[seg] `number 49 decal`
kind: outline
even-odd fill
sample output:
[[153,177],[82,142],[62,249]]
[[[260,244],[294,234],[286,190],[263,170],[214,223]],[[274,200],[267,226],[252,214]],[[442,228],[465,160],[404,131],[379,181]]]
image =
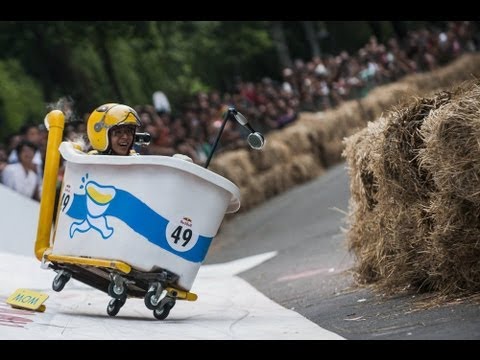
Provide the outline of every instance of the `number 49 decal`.
[[61,202],[61,211],[64,212],[66,208],[69,203],[70,199],[71,198],[69,194],[66,194],[65,191],[62,195]]
[[179,222],[170,222],[166,228],[166,238],[170,246],[175,250],[180,252],[184,252],[189,250],[193,248],[197,242],[199,236],[193,232],[192,228],[186,225]]

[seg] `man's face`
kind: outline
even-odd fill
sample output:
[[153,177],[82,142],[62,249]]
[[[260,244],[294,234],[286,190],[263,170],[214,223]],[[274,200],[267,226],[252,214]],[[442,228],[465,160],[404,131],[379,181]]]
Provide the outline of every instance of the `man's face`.
[[129,151],[133,144],[135,133],[135,127],[126,125],[124,126],[115,126],[109,131],[110,135],[111,148],[114,155],[129,155]]

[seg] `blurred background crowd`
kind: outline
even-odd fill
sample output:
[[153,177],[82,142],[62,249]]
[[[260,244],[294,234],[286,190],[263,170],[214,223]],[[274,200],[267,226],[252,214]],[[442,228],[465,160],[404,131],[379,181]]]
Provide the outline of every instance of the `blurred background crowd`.
[[[330,110],[345,101],[362,98],[374,87],[395,81],[408,74],[433,70],[448,63],[466,52],[477,52],[480,45],[477,26],[475,22],[457,21],[408,31],[401,37],[396,33],[382,41],[374,34],[370,35],[367,42],[356,51],[342,50],[336,53],[318,53],[307,59],[297,58],[290,62],[284,61],[277,77],[265,75],[256,81],[250,81],[238,76],[234,77],[229,88],[197,91],[173,106],[169,103],[170,93],[158,91],[153,94],[151,103],[145,104],[126,103],[136,109],[142,121],[141,131],[149,132],[153,139],[148,147],[136,148],[141,154],[154,155],[171,155],[178,153],[187,155],[200,165],[204,164],[210,152],[213,141],[223,120],[222,116],[228,106],[234,106],[260,131],[265,133],[288,126],[298,118],[300,112],[318,112]],[[23,123],[19,130],[11,132],[0,145],[0,176],[2,183],[38,201],[41,196],[42,171],[45,158],[46,143],[48,132],[41,119]],[[49,108],[60,108],[68,116],[64,134],[65,140],[75,141],[85,136],[88,112],[79,113],[74,97],[64,96]],[[227,122],[218,150],[225,151],[246,146],[244,129],[233,122]],[[109,98],[101,103],[112,102]]]

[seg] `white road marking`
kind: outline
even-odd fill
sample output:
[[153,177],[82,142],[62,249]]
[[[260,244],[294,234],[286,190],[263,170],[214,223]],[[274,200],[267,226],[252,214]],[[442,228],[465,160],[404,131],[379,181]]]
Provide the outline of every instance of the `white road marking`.
[[[178,301],[166,320],[160,321],[154,318],[152,312],[145,307],[142,299],[129,299],[116,317],[108,317],[106,307],[110,299],[108,295],[72,279],[59,294],[50,289],[56,273],[51,270],[40,269],[40,262],[33,256],[38,219],[39,204],[0,185],[0,226],[2,233],[0,240],[0,339],[284,339],[343,339],[339,335],[323,329],[294,311],[288,310],[269,299],[236,275],[274,257],[276,252],[262,254],[221,264],[202,265],[191,290],[200,296],[196,302]],[[13,309],[5,301],[17,288],[26,288],[46,293],[50,296],[45,304],[47,308],[44,313],[34,313],[30,311]]]
[[[0,302],[4,304],[7,297],[18,288],[27,288],[49,294],[50,298],[45,303],[47,307],[45,313],[24,312],[25,322],[20,321],[22,316],[15,309],[15,317],[8,315],[6,306],[0,307],[0,339],[343,339],[340,336],[324,329],[295,312],[284,308],[266,297],[242,279],[235,275],[275,256],[274,252],[233,261],[228,263],[202,266],[191,290],[200,296],[196,302],[178,301],[166,320],[159,321],[154,318],[152,312],[145,307],[142,299],[129,299],[116,317],[109,317],[106,313],[106,307],[109,300],[108,295],[74,280],[70,281],[60,293],[51,290],[51,283],[55,275],[53,271],[40,269],[40,262],[32,257],[4,253],[0,253]],[[14,320],[23,326],[11,326]]]

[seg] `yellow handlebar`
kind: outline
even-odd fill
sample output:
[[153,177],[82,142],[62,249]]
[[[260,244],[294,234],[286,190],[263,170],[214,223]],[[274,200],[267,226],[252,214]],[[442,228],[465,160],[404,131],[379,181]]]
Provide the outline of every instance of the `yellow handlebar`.
[[47,114],[47,119],[49,126],[49,130],[45,160],[44,173],[37,233],[35,245],[35,256],[41,261],[44,253],[50,246],[50,240],[56,192],[56,184],[60,160],[59,146],[62,140],[65,120],[64,114],[59,110],[53,110]]

